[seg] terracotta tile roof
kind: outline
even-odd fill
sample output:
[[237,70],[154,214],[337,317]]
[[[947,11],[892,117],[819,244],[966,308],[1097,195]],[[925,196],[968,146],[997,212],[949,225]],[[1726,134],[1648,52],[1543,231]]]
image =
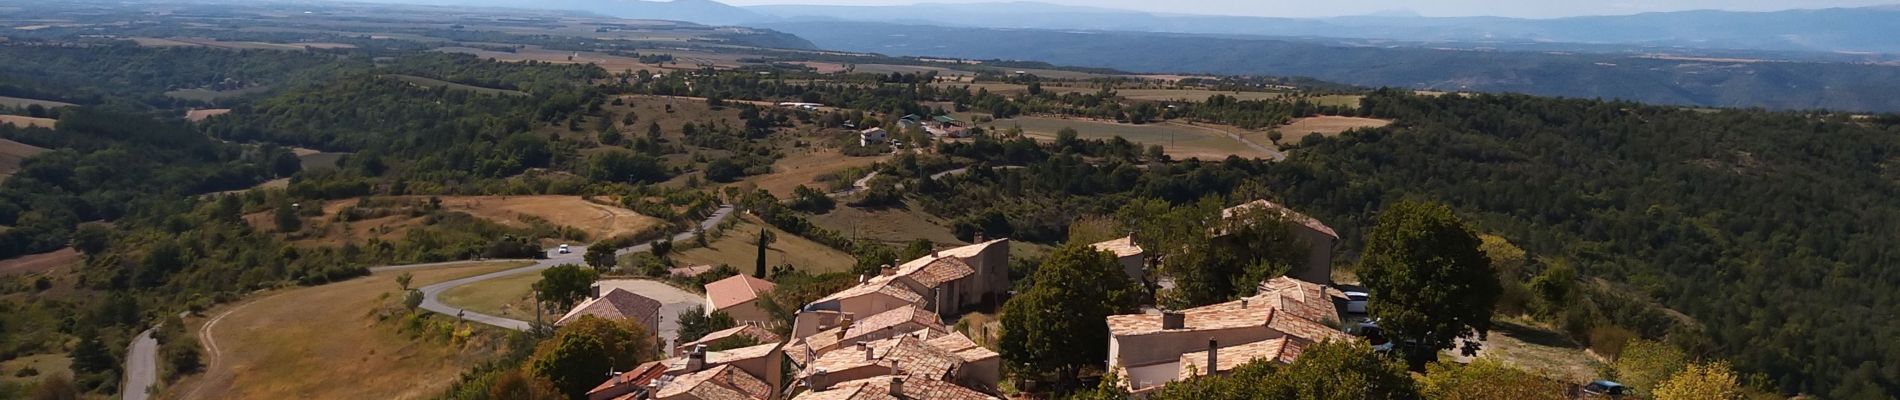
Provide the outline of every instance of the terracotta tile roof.
[[[778,343],[768,343],[755,346],[721,351],[706,352],[706,365],[711,366],[722,365],[769,356],[779,345]],[[687,362],[687,357],[674,357],[660,361],[667,366],[669,371],[677,371],[684,370]]]
[[948,334],[936,336],[928,339],[926,343],[934,347],[956,354],[965,362],[975,362],[1000,357],[1000,354],[976,344],[971,338],[959,332],[952,331]]
[[669,369],[662,361],[652,361],[637,366],[631,370],[623,372],[619,375],[608,379],[586,393],[591,398],[597,393],[619,390],[633,390],[643,387],[650,381],[663,375]]
[[906,379],[902,384],[902,396],[892,395],[890,387],[892,377],[888,376],[875,377],[838,383],[823,391],[809,392],[797,396],[793,400],[888,400],[930,399],[937,400],[987,400],[1000,398],[947,382],[927,379]]
[[[1175,331],[1221,330],[1254,326],[1264,326],[1313,340],[1344,334],[1326,324],[1338,322],[1339,318],[1329,291],[1334,291],[1322,285],[1281,277],[1262,284],[1262,293],[1249,298],[1190,309],[1181,312],[1185,315],[1183,328]],[[1130,314],[1109,316],[1107,320],[1112,333],[1117,336],[1131,336],[1168,332],[1161,328],[1161,314]]]
[[774,283],[742,274],[715,281],[705,285],[709,306],[712,310],[722,310],[750,302],[769,292],[775,287]]
[[1224,209],[1222,213],[1222,218],[1232,218],[1238,211],[1264,207],[1265,209],[1279,212],[1281,216],[1289,220],[1338,239],[1338,235],[1333,229],[1316,219],[1272,202],[1262,199]]
[[655,393],[654,398],[663,400],[674,398],[682,398],[686,395],[702,399],[763,399],[770,395],[770,386],[758,378],[729,365],[719,365],[702,371],[675,376],[670,379],[663,379],[660,389]]
[[970,276],[975,274],[975,269],[962,259],[955,257],[942,257],[926,264],[907,275],[925,287],[936,287],[944,283]]
[[1290,312],[1316,322],[1338,321],[1340,317],[1335,300],[1345,301],[1344,293],[1328,286],[1283,276],[1271,279],[1261,284],[1256,297],[1269,299],[1277,297],[1282,299],[1281,306]]
[[976,274],[976,270],[964,259],[975,257],[994,246],[1007,244],[1008,239],[997,239],[991,241],[938,251],[935,255],[929,255],[912,260],[896,267],[893,274],[868,277],[866,282],[841,291],[813,302],[820,303],[876,293],[884,294],[911,303],[923,302],[926,293],[920,291],[951,281]]
[[677,347],[689,349],[697,345],[709,345],[720,340],[732,337],[750,337],[762,344],[780,343],[781,337],[770,331],[755,325],[746,324],[737,327],[710,333],[694,341],[681,344]]
[[614,289],[598,298],[590,299],[576,306],[557,321],[555,325],[564,325],[584,315],[591,315],[610,320],[632,319],[652,329],[657,322],[661,306],[661,302],[621,289]]
[[1178,378],[1184,380],[1199,375],[1208,375],[1230,370],[1257,359],[1271,360],[1285,364],[1293,362],[1310,343],[1304,340],[1281,338],[1219,348],[1217,356],[1218,369],[1210,371],[1207,362],[1208,353],[1204,351],[1182,354],[1179,360],[1180,370]]
[[862,347],[854,345],[842,347],[822,354],[800,372],[800,378],[808,377],[817,370],[824,370],[835,373],[860,368],[870,368],[889,369],[895,363],[898,374],[922,377],[934,380],[946,379],[949,374],[964,363],[963,358],[951,352],[928,345],[919,335],[908,334],[892,338],[869,342]]
[[1140,255],[1145,251],[1142,248],[1133,242],[1132,236],[1096,243],[1090,246],[1099,251],[1104,251],[1112,253],[1118,258]]
[[835,293],[813,303],[819,303],[879,293],[910,303],[917,303],[924,300],[923,295],[905,286],[903,280],[888,276],[873,277],[866,282]]
[[877,314],[855,321],[841,336],[838,331],[844,327],[832,328],[793,342],[792,346],[788,346],[787,356],[801,364],[807,363],[805,349],[809,348],[812,352],[821,353],[846,345],[854,344],[860,338],[870,334],[909,323],[917,324],[934,333],[941,333],[950,331],[941,322],[937,315],[915,305],[910,305]]

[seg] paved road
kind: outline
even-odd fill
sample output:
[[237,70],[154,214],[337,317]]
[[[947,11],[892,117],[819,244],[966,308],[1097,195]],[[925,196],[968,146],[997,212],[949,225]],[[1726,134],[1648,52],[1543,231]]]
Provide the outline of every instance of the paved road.
[[[947,176],[956,175],[960,175],[968,172],[969,167],[965,167],[941,172],[931,175],[930,178],[934,180],[939,180]],[[1021,169],[1027,167],[1021,166],[993,166],[992,169],[995,170]]]
[[[514,330],[528,330],[531,326],[531,322],[490,315],[462,309],[448,305],[439,301],[439,294],[453,288],[487,280],[530,273],[536,273],[563,264],[585,264],[582,258],[586,251],[586,246],[576,246],[571,248],[571,254],[558,254],[548,259],[538,260],[530,266],[448,281],[418,288],[424,296],[421,308],[444,315],[455,316],[459,315],[462,319]],[[700,223],[702,230],[711,230],[731,214],[734,209],[730,206],[724,206],[715,211],[713,215]],[[626,254],[649,251],[653,243],[649,242],[619,250],[617,254]],[[679,233],[670,239],[676,241],[691,240],[693,231]]]
[[148,390],[156,381],[156,354],[157,341],[152,337],[153,329],[142,331],[132,342],[127,352],[125,370],[125,380],[121,389],[121,398],[125,400],[145,400],[149,398]]

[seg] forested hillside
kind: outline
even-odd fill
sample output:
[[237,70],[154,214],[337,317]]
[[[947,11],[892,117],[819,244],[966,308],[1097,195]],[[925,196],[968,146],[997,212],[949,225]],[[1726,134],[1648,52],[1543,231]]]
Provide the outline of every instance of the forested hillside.
[[1381,205],[1405,198],[1428,198],[1447,202],[1486,229],[1499,232],[1536,253],[1566,260],[1586,275],[1608,278],[1693,317],[1713,340],[1715,354],[1727,355],[1745,369],[1767,373],[1784,393],[1809,392],[1836,398],[1877,398],[1900,390],[1900,322],[1890,316],[1900,305],[1900,269],[1900,144],[1900,125],[1839,115],[1745,111],[1698,112],[1625,103],[1545,99],[1521,96],[1423,97],[1387,91],[1364,101],[1368,113],[1402,121],[1396,126],[1331,139],[1312,137],[1268,178],[1288,202],[1306,207],[1352,239]]

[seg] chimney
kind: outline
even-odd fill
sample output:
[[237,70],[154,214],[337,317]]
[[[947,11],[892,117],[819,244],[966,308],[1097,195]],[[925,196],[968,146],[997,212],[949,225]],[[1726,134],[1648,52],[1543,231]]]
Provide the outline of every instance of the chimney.
[[1185,314],[1179,311],[1165,310],[1161,313],[1162,329],[1169,330],[1184,329],[1185,321]]
[[691,373],[698,372],[704,369],[706,360],[706,345],[696,345],[689,355],[686,366],[686,373]]
[[1250,299],[1248,298],[1242,298],[1240,301],[1240,305],[1241,309],[1246,309],[1249,307]]
[[827,379],[828,371],[824,368],[816,368],[809,378],[808,384],[814,392],[828,390],[828,383]]
[[873,350],[866,341],[859,341],[855,343],[859,351],[863,352],[865,360],[871,360],[875,359]]
[[601,288],[597,285],[593,285],[595,286],[590,286],[589,299],[597,299],[601,297]]
[[888,375],[895,376],[900,376],[898,365],[898,360],[892,360],[890,364],[890,371]]
[[939,251],[934,246],[931,250],[930,255],[933,259],[935,258],[939,258],[941,257]]
[[892,376],[889,385],[889,393],[892,397],[899,398],[904,398],[904,378],[900,376]]
[[1206,371],[1207,376],[1211,376],[1218,372],[1218,340],[1210,338],[1208,342],[1207,370]]
[[984,233],[980,231],[974,233],[973,242],[976,243],[982,243],[986,241],[986,238]]
[[888,264],[880,265],[880,276],[891,276],[895,275],[896,271],[892,265]]

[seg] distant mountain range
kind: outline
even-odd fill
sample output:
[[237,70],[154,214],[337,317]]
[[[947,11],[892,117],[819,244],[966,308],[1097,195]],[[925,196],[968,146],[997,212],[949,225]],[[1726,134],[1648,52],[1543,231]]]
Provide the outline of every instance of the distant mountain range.
[[1102,8],[1078,7],[1029,2],[964,4],[922,4],[910,6],[819,6],[785,5],[745,7],[747,11],[781,20],[803,21],[835,20],[970,27],[1153,32],[1229,35],[1248,35],[1463,42],[1548,42],[1768,50],[1900,53],[1900,7],[1839,8],[1764,12],[1694,11],[1544,19],[1488,17],[1430,18],[1402,11],[1366,16],[1326,18],[1286,18],[1161,14]]
[[1033,2],[1005,2],[958,4],[933,3],[899,6],[780,5],[737,7],[710,0],[676,0],[665,2],[633,0],[387,0],[394,1],[576,10],[623,18],[676,20],[718,25],[731,25],[818,21],[849,21],[960,27],[1183,33],[1191,34],[1399,40],[1414,42],[1511,43],[1562,43],[1788,51],[1900,53],[1900,7],[1810,9],[1767,12],[1692,11],[1544,19],[1488,17],[1421,17],[1404,9],[1356,17],[1309,18],[1240,17],[1152,13],[1108,8],[1070,6]]
[[1397,46],[1350,46],[1303,40],[1154,33],[975,28],[829,21],[763,24],[758,26],[804,38],[821,48],[892,55],[1040,61],[1061,65],[1110,68],[1134,72],[1311,77],[1328,81],[1372,87],[1387,86],[1446,91],[1514,92],[1548,96],[1627,99],[1651,103],[1714,107],[1751,107],[1900,112],[1900,66],[1837,62],[1801,62],[1611,53],[1584,53],[1450,49]]

